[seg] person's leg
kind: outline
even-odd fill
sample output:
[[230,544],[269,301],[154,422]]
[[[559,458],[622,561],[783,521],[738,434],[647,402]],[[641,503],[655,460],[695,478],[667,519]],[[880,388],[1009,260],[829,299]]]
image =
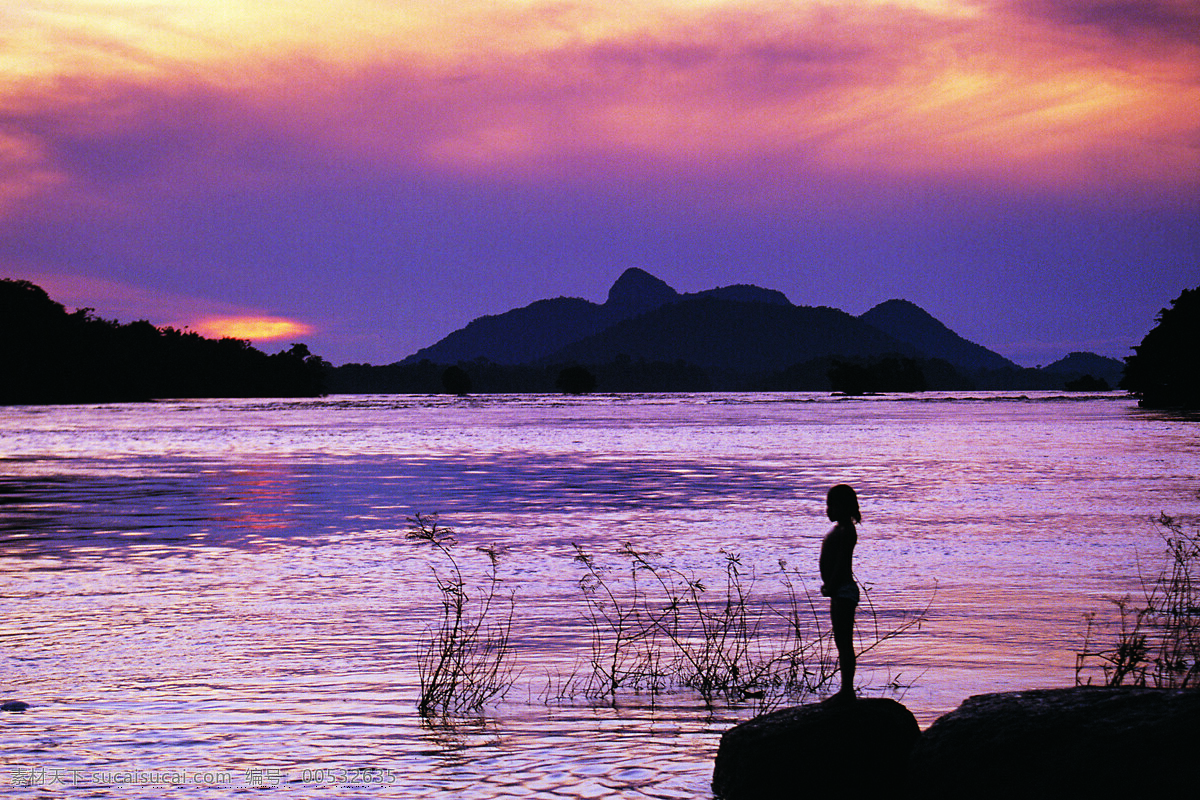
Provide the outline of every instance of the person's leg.
[[853,639],[853,628],[856,603],[835,599],[831,603],[830,612],[835,645],[838,653],[842,684],[839,694],[845,697],[854,697],[854,679],[856,667],[856,657]]

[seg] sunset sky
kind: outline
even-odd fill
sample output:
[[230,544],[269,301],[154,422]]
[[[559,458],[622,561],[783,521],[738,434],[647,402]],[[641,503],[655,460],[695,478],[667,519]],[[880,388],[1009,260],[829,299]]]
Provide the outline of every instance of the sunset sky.
[[1047,363],[1075,349],[1123,357],[1150,327],[1158,310],[1200,278],[1200,7],[1194,0],[839,0],[835,2],[434,0],[10,0],[0,7],[0,276],[34,280],[67,306],[93,306],[101,316],[249,337],[273,352],[299,340],[332,362],[395,362],[477,317],[561,294],[600,301],[624,268],[642,267],[684,292],[743,282],[781,290],[796,304],[836,306],[856,315],[889,298],[911,299],[961,334],[1025,365]]

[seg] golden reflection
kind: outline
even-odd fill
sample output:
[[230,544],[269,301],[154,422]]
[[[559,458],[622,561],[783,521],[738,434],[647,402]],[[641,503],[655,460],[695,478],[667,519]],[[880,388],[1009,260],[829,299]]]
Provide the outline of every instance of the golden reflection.
[[223,508],[222,517],[230,528],[259,532],[276,531],[287,527],[297,505],[301,505],[297,482],[291,470],[281,464],[265,462],[255,463],[242,462],[242,466],[231,470],[223,476],[223,484],[228,488],[231,499],[220,504]]

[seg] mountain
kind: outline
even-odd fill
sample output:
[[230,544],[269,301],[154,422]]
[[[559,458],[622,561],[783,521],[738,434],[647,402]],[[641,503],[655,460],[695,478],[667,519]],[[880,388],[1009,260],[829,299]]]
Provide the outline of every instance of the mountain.
[[962,338],[918,306],[908,301],[893,299],[880,304],[860,315],[858,319],[887,334],[910,345],[927,358],[942,359],[959,369],[967,371],[1020,369],[1015,363],[984,347]]
[[403,359],[400,363],[417,363],[426,359],[435,363],[451,364],[483,358],[494,363],[510,365],[526,364],[545,359],[570,344],[597,334],[621,322],[688,299],[709,298],[792,306],[781,292],[750,285],[738,285],[707,290],[696,294],[681,294],[660,279],[641,269],[629,268],[622,273],[610,289],[605,304],[598,304],[579,298],[559,298],[543,300],[500,314],[480,317],[461,329]]
[[[573,363],[606,373],[607,384],[637,391],[639,386],[709,385],[717,389],[747,389],[773,386],[812,390],[828,386],[827,373],[839,364],[852,362],[868,374],[889,357],[898,371],[921,372],[930,388],[1007,388],[1032,381],[1035,376],[988,349],[963,339],[913,303],[892,299],[857,317],[835,308],[794,306],[782,292],[741,284],[684,294],[644,270],[630,267],[614,282],[603,305],[577,298],[545,299],[501,314],[482,317],[392,366],[396,385],[426,385],[439,379],[431,365],[466,364],[476,371],[471,376],[476,384],[518,391],[520,386],[553,385],[555,369]],[[368,380],[358,374],[345,376],[356,385]],[[1061,385],[1060,376],[1042,376],[1038,379]]]
[[610,289],[604,307],[605,311],[614,322],[654,310],[664,305],[678,301],[680,297],[679,293],[660,279],[638,268],[629,268],[622,273]]
[[674,362],[680,360],[717,372],[750,374],[764,373],[822,356],[869,357],[891,353],[916,354],[913,348],[837,309],[725,300],[717,296],[693,296],[619,323],[599,333],[568,345],[548,356],[547,362],[595,364],[609,362],[621,357],[650,361]]
[[710,289],[683,297],[704,297],[743,302],[754,302],[789,306],[793,305],[783,293],[776,290],[765,289],[752,285],[742,284]]
[[1061,375],[1064,381],[1074,381],[1090,375],[1093,379],[1104,382],[1110,387],[1114,388],[1120,383],[1125,366],[1122,361],[1088,352],[1072,352],[1067,356],[1043,368],[1043,372]]
[[602,306],[580,298],[559,298],[537,301],[527,306],[496,315],[480,317],[461,329],[450,334],[433,345],[422,349],[405,359],[400,363],[415,363],[425,360],[443,364],[453,364],[482,358],[498,364],[524,364],[543,358],[561,347],[563,342],[574,341],[599,332],[612,324],[613,318]]

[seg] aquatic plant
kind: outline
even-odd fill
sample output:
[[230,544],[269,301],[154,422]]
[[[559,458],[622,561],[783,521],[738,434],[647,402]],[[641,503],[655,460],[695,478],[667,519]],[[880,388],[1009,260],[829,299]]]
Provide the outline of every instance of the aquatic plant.
[[[703,579],[662,561],[660,555],[626,542],[619,551],[630,563],[627,575],[602,566],[578,544],[575,559],[585,571],[580,580],[590,632],[590,672],[579,682],[585,695],[614,698],[619,689],[660,691],[672,685],[693,688],[710,706],[718,696],[734,701],[753,700],[762,710],[821,691],[837,674],[837,657],[824,603],[804,587],[800,575],[779,561],[778,583],[758,592],[758,580],[736,553],[721,551],[724,561],[720,586],[714,590]],[[864,586],[868,616],[858,630],[862,654],[921,624],[930,605],[888,630],[882,627]]]
[[656,623],[677,654],[677,672],[683,684],[695,690],[709,703],[717,694],[744,693],[747,687],[757,683],[761,660],[754,651],[762,616],[759,610],[751,610],[748,603],[754,578],[743,579],[740,555],[722,551],[724,558],[724,590],[712,598],[704,581],[667,566],[657,568],[646,562],[644,566],[656,580],[667,601]]
[[1152,578],[1142,577],[1142,603],[1135,603],[1130,595],[1112,601],[1118,609],[1118,626],[1111,643],[1097,646],[1093,641],[1096,626],[1094,613],[1085,614],[1086,625],[1083,644],[1076,654],[1076,684],[1091,683],[1092,677],[1085,673],[1099,668],[1107,686],[1130,685],[1188,688],[1200,684],[1200,527],[1185,531],[1180,521],[1161,513],[1157,521],[1165,547],[1166,565]]
[[[719,697],[732,702],[752,702],[762,711],[822,691],[839,673],[825,602],[804,586],[801,574],[782,561],[762,582],[737,553],[723,550],[720,577],[713,582],[664,561],[661,554],[625,542],[620,549],[622,568],[601,564],[581,546],[574,545],[585,622],[589,631],[587,661],[568,676],[547,677],[546,699],[568,700],[580,696],[614,700],[622,690],[656,693],[679,687],[695,690],[710,707]],[[436,515],[415,515],[405,538],[433,547],[444,564],[432,568],[441,603],[438,619],[427,630],[417,659],[421,694],[416,708],[425,718],[479,711],[488,701],[502,697],[515,682],[511,641],[515,596],[503,593],[495,548],[475,548],[487,557],[487,575],[480,589],[469,587],[455,550],[458,542],[452,529],[440,525]],[[859,653],[865,653],[921,624],[930,606],[902,618],[899,624],[885,629],[864,584],[864,613],[857,628]]]
[[[579,548],[577,559],[587,566],[585,594],[589,599],[589,619],[593,633],[593,665],[598,644],[603,655],[613,657],[624,645],[636,645],[637,655],[624,675],[614,675],[611,670],[604,671],[602,684],[610,695],[622,684],[613,678],[625,678],[624,683],[638,689],[644,685],[657,690],[673,682],[694,689],[709,703],[718,695],[742,694],[748,686],[755,685],[766,661],[756,651],[763,611],[749,602],[753,576],[745,579],[739,555],[724,551],[723,590],[712,594],[702,579],[659,561],[656,553],[639,550],[630,543],[624,543],[620,552],[629,559],[632,589],[623,603]],[[615,613],[608,614],[596,604],[600,589]],[[618,623],[609,626],[607,638],[600,621]],[[602,650],[605,640],[613,646],[609,651]]]
[[445,575],[433,567],[433,573],[440,596],[441,608],[438,621],[428,629],[418,655],[420,694],[417,707],[421,716],[478,711],[490,700],[503,696],[514,683],[510,637],[514,608],[514,595],[510,592],[504,598],[498,573],[498,556],[494,547],[477,547],[476,551],[485,555],[489,564],[484,588],[476,592],[469,588],[453,549],[457,544],[453,530],[439,525],[437,515],[418,514],[409,520],[410,529],[405,538],[430,545],[443,557],[447,566]]
[[585,601],[585,612],[589,627],[590,671],[584,681],[571,681],[566,691],[559,694],[570,694],[574,686],[581,686],[583,694],[591,696],[613,696],[619,688],[656,691],[664,688],[669,672],[662,664],[662,649],[657,640],[658,629],[646,593],[640,580],[645,554],[637,553],[628,542],[623,547],[624,552],[634,554],[629,574],[628,588],[624,591],[617,588],[619,581],[613,579],[610,568],[600,566],[580,545],[573,543],[576,554],[573,559],[582,566],[584,573],[578,582]]
[[[780,559],[778,576],[786,599],[765,604],[770,613],[785,620],[787,633],[781,637],[766,637],[773,647],[766,650],[768,657],[761,660],[752,680],[760,690],[743,689],[743,695],[758,698],[760,710],[768,710],[787,700],[801,699],[825,690],[838,674],[838,658],[831,628],[827,625],[829,609],[824,599],[806,588],[799,570],[789,569],[786,560]],[[890,626],[884,625],[873,601],[871,584],[860,581],[862,599],[855,627],[856,655],[860,658],[888,641],[920,628],[926,619],[936,596],[936,584],[924,606],[917,610],[899,612],[896,623]],[[913,682],[903,683],[894,677],[884,685],[894,691],[909,688]]]

